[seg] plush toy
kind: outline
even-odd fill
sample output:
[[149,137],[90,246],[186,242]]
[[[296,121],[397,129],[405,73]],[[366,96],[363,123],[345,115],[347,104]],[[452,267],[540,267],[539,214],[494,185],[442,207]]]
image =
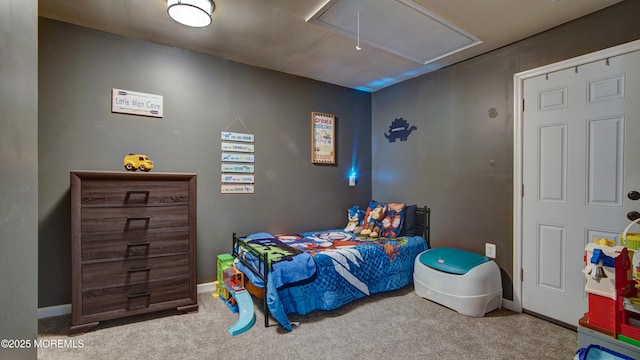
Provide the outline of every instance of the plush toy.
[[385,207],[383,204],[379,204],[371,210],[369,216],[367,220],[368,221],[366,226],[360,233],[360,235],[372,237],[372,238],[376,238],[380,236],[380,222],[384,215],[385,211]]
[[347,227],[343,230],[348,232],[352,232],[358,235],[362,229],[361,223],[362,223],[365,212],[358,207],[360,206],[354,206],[348,209],[348,222]]

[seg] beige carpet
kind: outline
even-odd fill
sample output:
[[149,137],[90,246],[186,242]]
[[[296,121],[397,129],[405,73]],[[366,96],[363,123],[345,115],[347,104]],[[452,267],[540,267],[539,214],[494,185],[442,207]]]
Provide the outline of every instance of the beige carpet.
[[70,321],[70,315],[39,320],[39,339],[46,339],[63,346],[38,349],[38,360],[103,359],[347,359],[573,359],[578,345],[576,332],[526,314],[518,314],[504,309],[494,311],[481,318],[471,318],[419,297],[408,287],[400,290],[372,296],[349,304],[340,309],[328,312],[319,311],[306,316],[291,315],[290,319],[301,323],[288,333],[275,324],[265,329],[259,302],[255,304],[257,318],[255,326],[243,334],[233,337],[226,330],[239,317],[227,308],[221,300],[212,298],[210,294],[199,294],[199,313],[179,314],[171,311],[157,315],[150,315],[105,322],[87,333],[73,337],[67,337]]

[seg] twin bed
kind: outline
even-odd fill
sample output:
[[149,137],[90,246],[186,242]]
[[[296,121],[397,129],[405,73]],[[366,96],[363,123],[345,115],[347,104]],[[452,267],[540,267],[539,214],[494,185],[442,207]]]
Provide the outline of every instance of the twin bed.
[[429,248],[430,220],[430,208],[412,205],[404,208],[402,227],[397,237],[383,237],[373,238],[355,235],[342,229],[275,235],[263,232],[240,237],[233,234],[232,255],[236,258],[235,266],[251,284],[247,289],[254,295],[262,298],[265,326],[269,326],[270,314],[285,329],[292,330],[287,314],[304,315],[317,310],[333,310],[355,300],[377,293],[403,288],[413,282],[414,261],[417,255]]

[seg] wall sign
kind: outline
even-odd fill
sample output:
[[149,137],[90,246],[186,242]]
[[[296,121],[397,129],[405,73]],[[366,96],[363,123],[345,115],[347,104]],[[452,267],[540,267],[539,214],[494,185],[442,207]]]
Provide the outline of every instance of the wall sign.
[[222,142],[221,145],[221,150],[224,151],[245,152],[249,153],[253,153],[254,151],[254,146],[253,144],[233,143],[226,142]]
[[335,149],[335,115],[316,112],[312,112],[311,117],[311,162],[317,164],[336,164]]
[[[226,194],[252,194],[255,190],[255,164],[255,147],[254,143],[255,139],[254,135],[249,133],[248,129],[240,117],[236,117],[221,135],[221,193]],[[247,133],[237,133],[227,131],[233,126],[238,120],[243,126]]]
[[241,185],[243,184],[235,185],[223,184],[221,187],[221,193],[225,194],[237,194],[241,193],[250,194],[254,193],[254,185]]
[[161,95],[150,94],[113,88],[112,91],[112,113],[118,113],[163,118],[163,96]]
[[245,183],[252,184],[255,182],[254,179],[254,175],[252,174],[221,174],[221,181],[224,183]]
[[[254,136],[253,134],[241,133],[236,133],[225,131],[226,132],[222,132],[221,137],[222,135],[222,140],[234,141],[239,142],[246,142],[253,143],[254,141]],[[239,116],[238,118],[235,119],[239,119]]]
[[224,152],[223,151],[221,160],[224,162],[244,162],[253,163],[255,159],[253,154],[236,153],[232,153]]
[[221,166],[221,172],[226,173],[254,173],[254,165],[252,164],[236,164],[222,163]]

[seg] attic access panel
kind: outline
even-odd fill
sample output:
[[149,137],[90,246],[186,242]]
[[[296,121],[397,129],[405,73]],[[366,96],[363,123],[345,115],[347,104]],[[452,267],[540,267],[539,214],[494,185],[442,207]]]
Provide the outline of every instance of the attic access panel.
[[305,21],[354,39],[358,39],[358,12],[360,17],[359,24],[359,39],[361,44],[366,44],[394,54],[415,62],[424,65],[481,43],[480,39],[426,9],[410,0],[329,0]]

